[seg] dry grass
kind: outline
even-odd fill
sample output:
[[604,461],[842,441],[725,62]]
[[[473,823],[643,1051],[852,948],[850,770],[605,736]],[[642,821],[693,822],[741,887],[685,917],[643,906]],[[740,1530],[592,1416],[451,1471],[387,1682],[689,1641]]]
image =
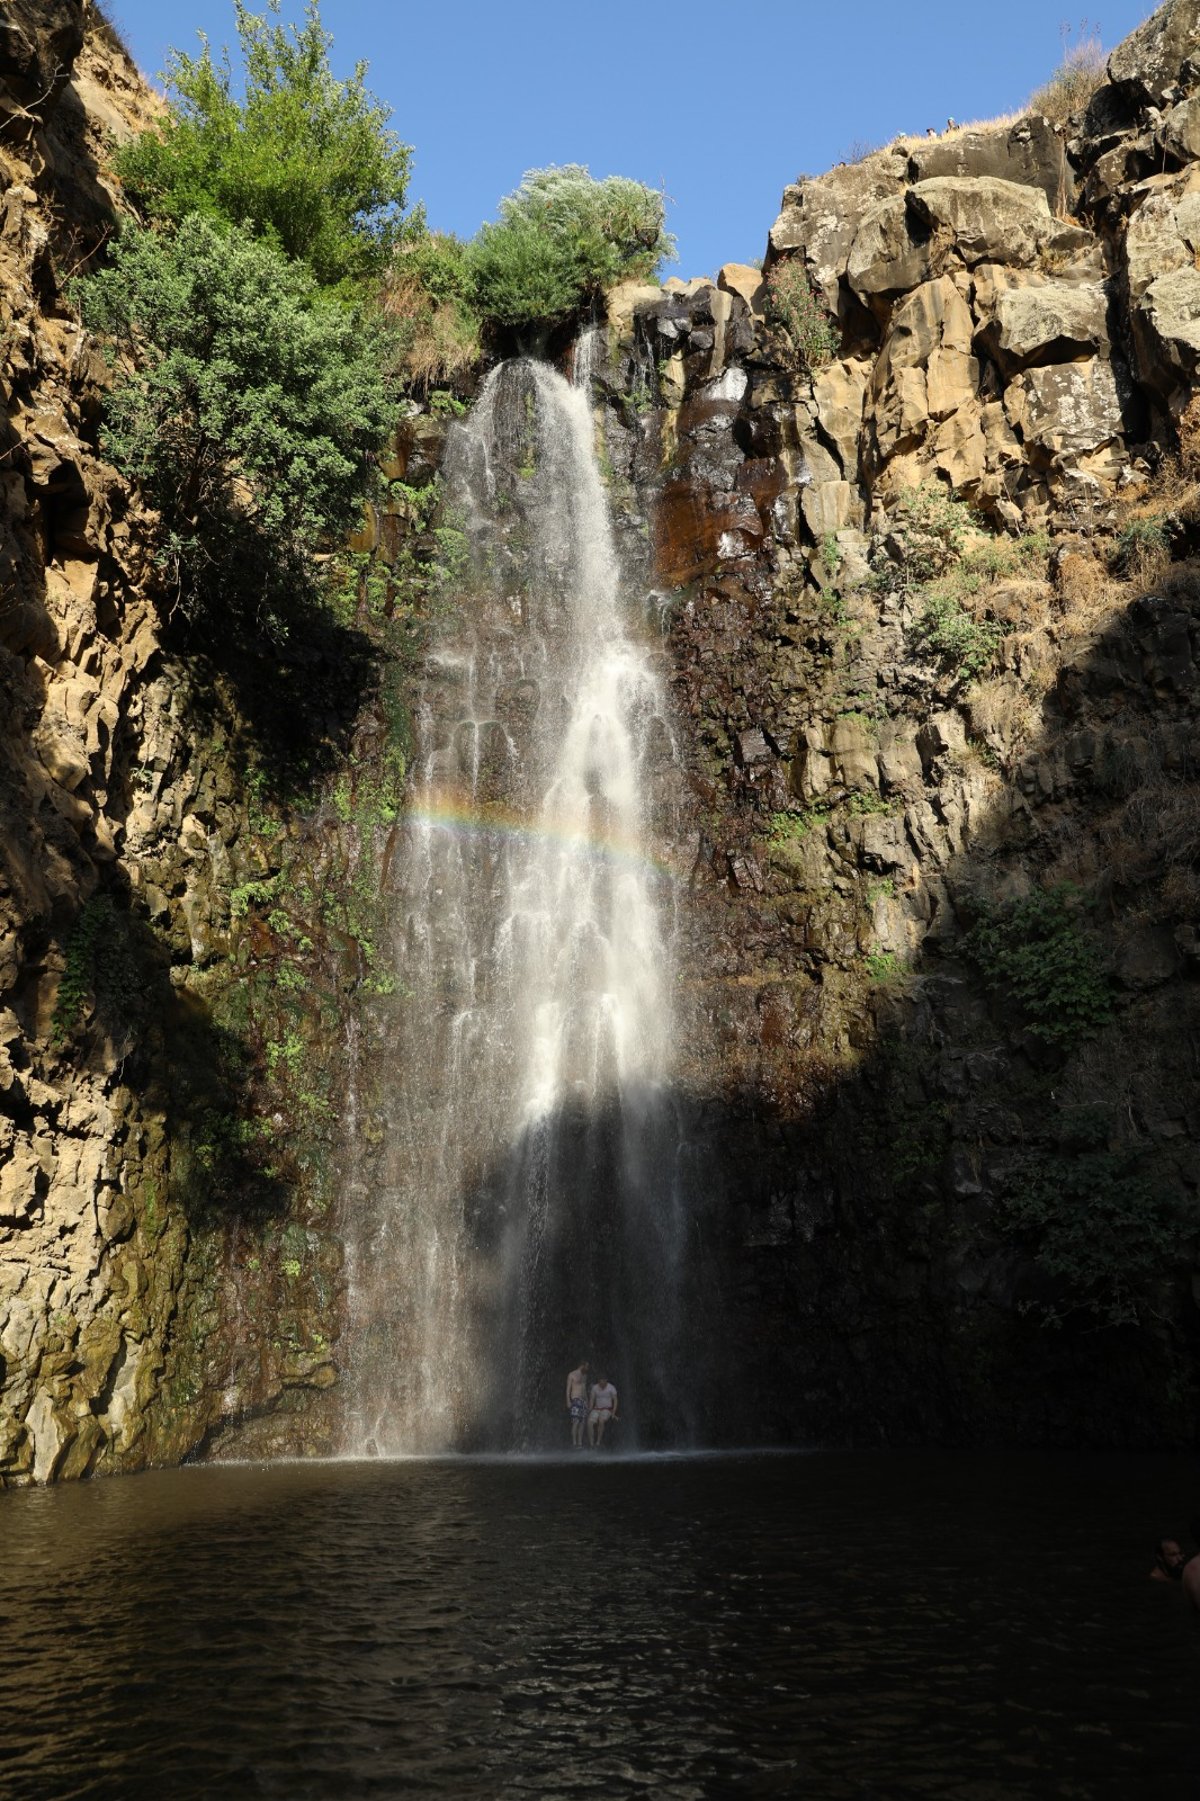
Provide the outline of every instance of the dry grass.
[[121,27],[112,15],[112,8],[107,5],[102,6],[98,0],[92,0],[87,19],[87,30],[99,38],[101,42],[116,50],[132,64],[134,59],[126,41]]
[[452,300],[435,301],[417,276],[398,269],[389,275],[381,297],[382,310],[398,329],[400,342],[400,369],[407,383],[417,392],[427,392],[433,387],[451,384],[471,370],[480,360],[481,346],[477,327]]
[[1057,125],[1065,125],[1073,115],[1083,110],[1106,78],[1107,55],[1103,48],[1098,30],[1083,19],[1074,40],[1070,26],[1062,27],[1063,55],[1061,63],[1046,83],[1031,98],[1026,111],[1040,113]]
[[980,740],[1006,762],[1035,736],[1042,724],[1040,710],[1025,683],[1008,675],[991,677],[979,682],[969,691],[968,706],[971,736]]
[[935,132],[932,138],[925,132],[898,135],[887,148],[891,150],[898,149],[908,153],[931,142],[952,143],[969,133],[1009,130],[1026,114],[1022,109],[987,119],[955,123],[947,129]]

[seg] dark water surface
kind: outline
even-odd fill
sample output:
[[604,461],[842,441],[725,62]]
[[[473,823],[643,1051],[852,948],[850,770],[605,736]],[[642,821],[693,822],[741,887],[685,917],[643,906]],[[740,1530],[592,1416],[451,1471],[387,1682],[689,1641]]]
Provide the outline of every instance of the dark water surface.
[[231,1797],[332,1801],[361,1797],[837,1797],[1194,1797],[1200,1794],[1200,1634],[1178,1591],[1147,1582],[1151,1540],[1200,1508],[1198,1467],[1187,1459],[824,1455],[693,1460],[289,1466],[194,1469],[0,1497],[0,1794],[6,1799]]

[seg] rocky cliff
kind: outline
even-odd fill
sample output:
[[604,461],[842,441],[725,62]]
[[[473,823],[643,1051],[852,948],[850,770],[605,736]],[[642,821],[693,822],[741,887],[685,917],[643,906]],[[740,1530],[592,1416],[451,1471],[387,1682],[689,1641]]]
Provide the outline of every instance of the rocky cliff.
[[[606,471],[632,577],[649,589],[672,669],[690,791],[661,821],[675,865],[684,969],[679,1088],[696,1170],[691,1302],[711,1349],[710,1395],[738,1368],[737,1402],[707,1422],[714,1435],[873,1442],[936,1438],[1183,1443],[1195,1433],[1200,1076],[1195,1059],[1200,842],[1195,752],[1199,490],[1193,393],[1200,334],[1200,4],[1177,0],[1120,47],[1088,109],[1064,129],[1039,116],[891,147],[787,190],[762,271],[613,294],[596,396]],[[7,408],[0,458],[0,733],[0,1483],[45,1480],[177,1459],[203,1447],[317,1451],[335,1442],[344,1288],[341,1226],[387,1133],[386,1050],[404,984],[379,958],[380,908],[404,802],[405,692],[420,646],[406,602],[427,571],[420,540],[445,420],[414,410],[384,476],[391,485],[347,561],[344,603],[287,642],[207,642],[171,615],[144,547],[144,510],[101,453],[100,412],[109,371],[77,325],[68,282],[99,253],[121,207],[105,145],[151,120],[157,103],[83,0],[17,1],[0,36],[0,372]]]
[[[787,190],[761,274],[731,266],[718,281],[614,296],[605,441],[636,556],[642,519],[693,747],[686,1076],[705,1179],[695,1198],[707,1247],[695,1294],[720,1348],[758,1343],[742,1392],[748,1427],[785,1437],[1187,1443],[1196,1430],[1200,1090],[1195,1052],[1200,797],[1195,756],[1197,615],[1194,381],[1200,299],[1189,216],[1200,177],[1191,125],[1200,101],[1200,6],[1166,6],[1116,53],[1086,113],[1061,130],[1040,116],[893,146]],[[787,304],[798,270],[837,333],[806,358],[812,310]]]
[[373,703],[388,653],[353,623],[359,597],[351,580],[343,614],[281,643],[206,639],[173,617],[145,545],[146,511],[100,450],[100,411],[111,371],[80,329],[69,282],[101,253],[123,205],[107,162],[111,146],[151,123],[161,108],[103,21],[80,0],[19,0],[0,29],[0,155],[6,191],[0,238],[0,382],[6,399],[0,451],[0,988],[0,1485],[181,1459],[223,1420],[306,1408],[288,1443],[330,1444],[320,1399],[332,1381],[341,1253],[332,1225],[342,1070],[324,1047],[345,1037],[346,996],[367,975],[379,806],[365,817],[347,768],[352,746],[388,740],[388,720]]

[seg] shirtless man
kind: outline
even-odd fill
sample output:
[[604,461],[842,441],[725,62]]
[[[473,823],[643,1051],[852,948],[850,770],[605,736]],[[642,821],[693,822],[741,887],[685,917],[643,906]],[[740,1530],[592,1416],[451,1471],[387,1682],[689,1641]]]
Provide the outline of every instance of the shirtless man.
[[581,1360],[580,1364],[568,1374],[566,1389],[566,1404],[571,1423],[572,1444],[574,1448],[582,1448],[584,1426],[588,1413],[588,1382],[589,1364]]
[[598,1448],[602,1445],[606,1427],[618,1418],[618,1393],[603,1372],[590,1392],[590,1410],[588,1418],[589,1445],[593,1448]]
[[[1194,1610],[1200,1613],[1200,1553],[1192,1555],[1185,1563],[1181,1577],[1182,1588]],[[1189,1531],[1194,1541],[1200,1544],[1200,1515],[1190,1522]]]

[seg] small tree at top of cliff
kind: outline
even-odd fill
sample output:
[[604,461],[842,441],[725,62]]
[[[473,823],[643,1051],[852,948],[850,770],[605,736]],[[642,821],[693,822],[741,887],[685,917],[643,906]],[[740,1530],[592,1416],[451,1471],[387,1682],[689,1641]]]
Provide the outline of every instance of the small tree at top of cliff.
[[527,172],[519,188],[500,203],[500,220],[484,225],[467,250],[475,306],[484,317],[506,326],[551,321],[577,311],[592,296],[626,278],[651,275],[674,250],[674,240],[664,229],[664,195],[639,182],[623,177],[592,178],[585,166],[573,164]]
[[387,127],[388,109],[365,89],[365,63],[347,80],[336,79],[329,65],[330,35],[323,29],[316,0],[310,0],[302,29],[272,23],[280,0],[267,0],[269,13],[255,14],[240,0],[233,0],[242,58],[244,98],[238,99],[228,50],[217,63],[204,37],[199,57],[172,51],[166,77],[173,103],[166,123],[117,153],[117,169],[130,195],[149,217],[179,222],[192,212],[233,226],[247,223],[291,258],[307,263],[322,286],[350,283],[381,272],[406,227],[403,213],[412,151]]
[[224,228],[193,212],[175,231],[130,230],[116,243],[108,268],[78,284],[84,321],[123,353],[127,365],[106,402],[103,445],[119,468],[135,479],[162,518],[156,551],[177,605],[192,613],[224,603],[265,620],[312,590],[311,554],[337,544],[358,516],[371,479],[372,460],[394,424],[396,407],[381,376],[391,351],[386,327],[348,311],[321,291],[312,275],[242,228]]

